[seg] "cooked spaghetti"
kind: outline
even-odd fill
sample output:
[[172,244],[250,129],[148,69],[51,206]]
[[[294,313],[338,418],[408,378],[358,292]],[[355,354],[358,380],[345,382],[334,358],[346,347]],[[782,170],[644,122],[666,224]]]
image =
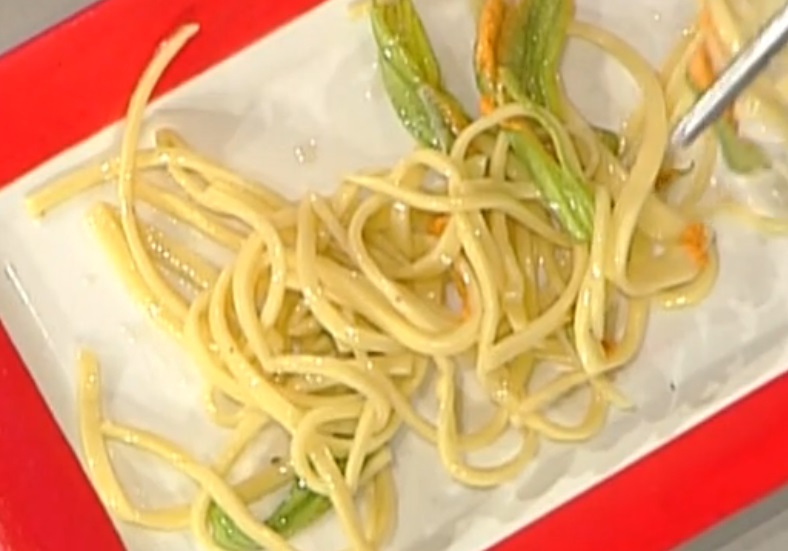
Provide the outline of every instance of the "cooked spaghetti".
[[[198,29],[185,25],[159,48],[132,95],[119,157],[85,167],[27,198],[27,207],[38,217],[92,186],[111,183],[117,190],[117,204],[97,203],[87,215],[96,237],[131,295],[192,357],[204,380],[206,414],[234,433],[212,464],[203,464],[161,437],[103,417],[98,362],[88,350],[79,354],[79,405],[81,436],[89,474],[107,508],[119,519],[158,530],[190,529],[204,549],[292,550],[289,537],[333,509],[352,550],[382,549],[395,524],[396,490],[392,474],[393,438],[401,430],[410,430],[435,447],[436,455],[456,482],[483,489],[511,481],[534,459],[540,441],[587,441],[603,427],[610,408],[632,406],[614,386],[613,376],[637,355],[651,306],[682,307],[702,301],[716,280],[718,261],[713,239],[697,212],[714,167],[714,144],[708,138],[690,170],[670,164],[667,148],[670,125],[684,101],[672,83],[687,65],[695,35],[688,38],[660,77],[628,44],[604,30],[574,20],[569,0],[487,1],[481,4],[475,57],[481,116],[472,118],[444,87],[426,36],[410,0],[370,3],[373,33],[381,50],[381,75],[398,114],[421,146],[387,171],[349,175],[329,198],[311,193],[294,203],[195,152],[173,129],[159,129],[152,149],[137,145],[145,106],[160,75]],[[558,84],[558,64],[567,34],[605,51],[627,69],[639,86],[643,108],[633,115],[624,135],[593,127],[578,114]],[[121,440],[155,455],[197,483],[198,493],[182,506],[150,510],[134,506],[116,477],[106,447],[109,440]],[[227,476],[254,438],[275,425],[290,435],[286,459],[233,484]],[[233,259],[224,264],[158,228],[139,212],[151,209],[180,221],[226,251]],[[494,410],[485,424],[475,431],[463,430],[461,371],[469,372]],[[473,464],[470,453],[492,447],[512,431],[521,437],[518,449],[492,466]],[[550,415],[555,403],[590,395],[583,418],[571,425]],[[291,493],[266,521],[254,517],[248,506],[291,484]],[[438,414],[431,420],[415,409],[413,396],[426,390],[438,396]]]

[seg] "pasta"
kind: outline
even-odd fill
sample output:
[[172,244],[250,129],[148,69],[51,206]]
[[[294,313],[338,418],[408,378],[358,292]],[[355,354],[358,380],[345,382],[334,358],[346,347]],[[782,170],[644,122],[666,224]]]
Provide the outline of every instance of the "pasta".
[[[382,73],[395,107],[413,115],[403,123],[423,145],[384,172],[350,174],[332,196],[308,195],[293,203],[194,151],[173,129],[159,129],[152,149],[138,146],[143,111],[161,73],[198,30],[194,24],[182,27],[159,48],[131,97],[119,156],[81,169],[27,197],[27,208],[39,217],[92,187],[112,183],[117,191],[117,206],[100,202],[87,214],[95,236],[125,286],[150,317],[189,352],[204,379],[206,415],[233,434],[209,466],[159,436],[107,419],[102,412],[98,359],[88,350],[78,356],[80,431],[89,474],[107,508],[120,520],[159,530],[190,530],[204,549],[293,550],[289,537],[332,509],[352,550],[382,549],[395,526],[396,494],[392,470],[395,434],[408,429],[434,446],[442,464],[458,483],[483,489],[512,481],[537,456],[540,440],[580,442],[600,432],[610,409],[634,406],[614,386],[614,375],[638,354],[651,308],[695,305],[712,290],[718,270],[717,251],[701,205],[714,167],[716,148],[708,136],[687,175],[666,161],[670,125],[688,104],[683,78],[698,39],[691,33],[659,75],[625,42],[602,29],[573,20],[570,1],[535,2],[524,30],[537,33],[557,29],[614,57],[638,83],[642,103],[614,147],[576,111],[556,82],[550,43],[543,45],[549,71],[532,75],[535,89],[513,87],[507,59],[493,60],[500,36],[518,36],[511,26],[525,8],[491,0],[478,7],[477,74],[481,76],[482,115],[472,121],[441,85],[410,1],[370,2],[376,40],[385,49],[393,28],[406,47],[420,48],[419,79],[409,79],[398,61],[409,52],[394,51]],[[148,511],[133,504],[114,473],[106,445],[111,439],[126,442],[154,455],[195,482],[198,489],[191,503]],[[290,436],[286,459],[232,484],[227,475],[254,439],[275,426]],[[140,213],[148,208],[180,221],[227,254],[223,263],[167,234]],[[462,374],[469,371],[494,411],[479,429],[464,431]],[[492,447],[512,432],[520,437],[517,449],[494,465],[474,464],[471,453]],[[292,493],[265,523],[253,516],[248,506],[289,485]],[[582,418],[573,423],[556,418],[551,409],[560,401],[590,397]],[[427,390],[438,397],[438,416],[431,420],[414,407],[414,396]],[[400,105],[395,86],[418,82],[421,105]],[[541,17],[545,28],[528,28]],[[535,383],[546,371],[548,383]]]

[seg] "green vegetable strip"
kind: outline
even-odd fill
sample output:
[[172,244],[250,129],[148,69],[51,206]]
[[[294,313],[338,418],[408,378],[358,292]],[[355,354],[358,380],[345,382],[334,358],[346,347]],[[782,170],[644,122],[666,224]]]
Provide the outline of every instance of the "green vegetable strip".
[[253,551],[259,549],[258,545],[241,531],[229,517],[216,504],[212,503],[209,508],[207,518],[210,532],[216,544],[220,547],[229,551]]
[[501,66],[509,70],[521,84],[524,84],[527,51],[531,42],[527,34],[524,34],[527,27],[532,4],[534,0],[521,0],[509,10],[504,20],[498,50],[498,56]]
[[720,120],[714,125],[722,154],[727,166],[734,172],[738,174],[750,174],[757,171],[770,169],[771,164],[765,152],[755,143],[739,135],[730,121]]
[[[557,70],[573,5],[569,0],[525,0],[513,8],[500,0],[489,0],[482,10],[475,62],[477,81],[483,95],[499,104],[506,101],[493,63],[517,76],[508,92],[533,112],[534,103],[557,115],[561,112],[561,95],[558,87]],[[438,64],[411,0],[375,0],[371,12],[372,30],[378,46],[382,79],[392,104],[406,129],[423,145],[447,151],[468,120],[460,105],[441,85]],[[557,162],[529,128],[520,125],[507,129],[516,158],[524,167],[542,193],[544,202],[569,233],[578,241],[587,241],[592,233],[593,201],[590,190],[583,182],[578,170],[563,163],[569,157],[566,145],[552,137],[562,163]],[[522,89],[531,82],[538,99],[531,98]],[[498,56],[507,60],[507,67],[498,65]],[[540,31],[529,36],[534,28]],[[542,119],[541,124],[550,132]]]
[[427,37],[423,26],[410,0],[384,1],[375,0],[371,12],[371,19],[373,31],[382,58],[412,84],[426,84],[430,86],[439,86],[441,81],[440,69],[436,58]]
[[[515,79],[507,69],[501,69],[500,74],[503,89],[512,99],[523,107],[525,117],[532,120],[538,125],[532,129],[539,138],[541,144],[548,142],[552,146],[559,164],[575,176],[578,180],[582,180],[582,167],[572,139],[563,127],[560,119],[545,109],[534,104],[518,89]],[[586,190],[586,185],[581,187]]]
[[267,525],[285,538],[289,538],[310,526],[331,509],[332,505],[330,500],[325,496],[313,492],[301,484],[296,483],[288,496],[266,521]]
[[[327,497],[313,492],[304,486],[302,482],[296,481],[292,486],[287,496],[265,522],[267,526],[285,538],[290,538],[312,525],[329,511],[332,505]],[[208,520],[211,533],[217,545],[229,551],[255,551],[260,549],[258,545],[239,529],[230,517],[215,504],[211,504],[208,513]]]
[[553,113],[560,116],[563,111],[562,101],[558,79],[559,66],[566,41],[568,26],[574,14],[574,3],[570,0],[530,0],[531,9],[520,37],[520,43],[526,42],[525,62],[522,69],[521,82],[528,96],[537,104],[548,109]]
[[545,151],[538,139],[528,127],[507,133],[516,157],[522,161],[539,190],[542,200],[548,209],[554,213],[568,232],[577,240],[588,240],[591,234],[591,218],[585,215],[586,203],[582,195],[573,196],[565,193],[565,189],[576,186],[576,182],[569,173],[561,168]]
[[[550,132],[547,116],[539,116],[539,109],[543,109],[557,117],[561,114],[561,98],[557,78],[558,62],[565,39],[566,27],[573,10],[571,2],[567,0],[525,0],[530,5],[530,13],[520,12],[517,19],[525,24],[518,39],[514,30],[509,31],[509,54],[503,56],[510,60],[518,60],[522,55],[516,51],[527,39],[528,47],[525,51],[525,61],[518,73],[508,65],[500,68],[498,77],[507,97],[521,104],[541,126]],[[575,157],[572,143],[561,143],[552,132],[559,163],[554,160],[533,132],[521,123],[507,131],[516,157],[522,161],[540,192],[545,205],[554,215],[565,229],[578,241],[587,241],[592,234],[594,209],[592,191],[583,180],[579,167],[568,164],[567,160]],[[559,28],[538,29],[547,24],[563,25]],[[527,92],[530,85],[531,95]]]
[[425,104],[422,86],[412,86],[395,70],[393,66],[380,60],[380,68],[382,81],[394,108],[404,127],[420,144],[444,151],[448,150],[452,141],[450,137],[450,127],[443,123],[436,114],[433,104]]
[[613,154],[617,156],[620,154],[621,148],[621,137],[614,132],[603,128],[595,127],[593,129],[597,137],[605,148],[609,150]]
[[[333,507],[330,499],[309,489],[301,480],[296,480],[292,483],[288,494],[272,513],[265,521],[265,525],[283,537],[288,539],[309,527],[325,515]],[[232,520],[216,504],[212,503],[208,511],[208,520],[212,535],[216,543],[221,547],[230,551],[259,551],[259,546],[241,531]],[[337,464],[342,472],[346,468],[346,458],[337,459]]]
[[542,200],[547,208],[553,213],[563,226],[576,240],[583,241],[589,239],[592,233],[594,212],[593,201],[590,190],[582,178],[580,164],[570,140],[561,136],[557,119],[545,110],[531,103],[511,88],[514,84],[513,77],[509,77],[506,70],[502,70],[502,80],[506,89],[513,91],[512,96],[524,106],[528,117],[534,120],[546,131],[555,151],[560,164],[546,151],[543,144],[532,130],[522,122],[506,132],[508,136],[516,158],[522,162],[540,192]]
[[377,43],[382,80],[395,111],[406,129],[420,144],[446,152],[450,149],[456,135],[469,121],[458,101],[443,89],[439,66],[423,26],[411,0],[400,0],[388,1],[374,0],[371,10],[371,21],[373,34]]

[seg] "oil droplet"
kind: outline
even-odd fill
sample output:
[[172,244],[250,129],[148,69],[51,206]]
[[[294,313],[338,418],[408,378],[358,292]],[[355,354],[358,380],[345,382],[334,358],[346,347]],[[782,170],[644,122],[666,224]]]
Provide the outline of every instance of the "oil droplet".
[[513,303],[518,303],[522,301],[523,297],[522,293],[517,290],[507,290],[503,295],[504,302]]
[[493,399],[496,403],[501,404],[506,404],[510,399],[510,393],[509,389],[502,385],[496,388],[494,392]]
[[117,497],[113,495],[107,499],[106,504],[108,508],[112,511],[118,511],[119,509],[119,505]]
[[126,433],[123,437],[123,442],[124,442],[129,445],[135,445],[139,442],[139,438],[137,434],[133,433]]
[[310,386],[314,387],[318,387],[322,386],[325,382],[324,376],[313,374],[306,374],[305,377],[305,382]]
[[153,318],[158,318],[161,313],[161,306],[159,303],[151,301],[148,305],[147,308],[149,315]]
[[350,344],[355,345],[360,342],[360,338],[358,329],[352,326],[347,326],[345,329],[345,335],[347,340]]
[[370,81],[363,94],[365,101],[371,101],[380,97],[380,87],[378,77],[379,64],[376,59],[371,65],[370,76]]
[[106,161],[100,164],[100,170],[103,178],[108,178],[112,176],[113,172],[113,166],[110,161]]
[[317,141],[313,138],[311,138],[304,144],[297,145],[294,149],[294,155],[298,163],[302,165],[315,162],[317,158]]
[[526,425],[526,421],[523,415],[517,412],[510,416],[510,422],[513,428],[517,429],[522,428]]

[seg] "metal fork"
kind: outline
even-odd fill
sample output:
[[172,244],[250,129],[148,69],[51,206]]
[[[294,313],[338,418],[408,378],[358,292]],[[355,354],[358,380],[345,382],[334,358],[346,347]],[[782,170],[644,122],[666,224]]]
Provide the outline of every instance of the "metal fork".
[[685,147],[691,144],[707,127],[715,122],[746,88],[766,67],[770,61],[788,42],[788,2],[784,7],[772,17],[759,33],[746,47],[742,49],[714,83],[701,96],[694,105],[683,117],[673,131],[671,143],[675,147]]

